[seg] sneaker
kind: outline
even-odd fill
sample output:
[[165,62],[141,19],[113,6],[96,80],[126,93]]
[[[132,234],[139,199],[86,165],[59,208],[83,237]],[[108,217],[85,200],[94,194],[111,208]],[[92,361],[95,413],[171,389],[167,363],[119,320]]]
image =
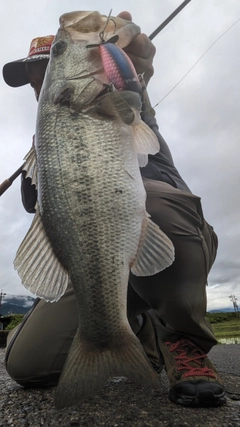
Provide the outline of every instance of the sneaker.
[[163,364],[161,358],[161,353],[159,348],[154,326],[148,313],[146,312],[141,314],[143,321],[142,326],[140,330],[136,335],[142,345],[144,350],[150,361],[155,371],[159,374],[163,368]]
[[187,406],[197,407],[206,406],[221,406],[226,402],[225,391],[222,381],[213,365],[208,358],[206,354],[201,350],[192,342],[186,339],[181,339],[175,342],[158,342],[164,358],[167,375],[170,381],[169,400],[175,403]]

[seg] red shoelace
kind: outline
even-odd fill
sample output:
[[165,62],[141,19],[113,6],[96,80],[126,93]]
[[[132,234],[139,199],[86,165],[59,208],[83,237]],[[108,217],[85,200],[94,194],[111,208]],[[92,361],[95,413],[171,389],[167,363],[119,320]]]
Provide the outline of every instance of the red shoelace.
[[204,376],[209,377],[216,378],[216,376],[213,371],[213,370],[208,367],[204,365],[204,358],[208,356],[205,354],[196,346],[192,342],[185,339],[182,339],[174,343],[168,342],[164,343],[170,347],[170,353],[177,353],[174,357],[178,371],[187,371],[181,376],[184,378],[189,377]]

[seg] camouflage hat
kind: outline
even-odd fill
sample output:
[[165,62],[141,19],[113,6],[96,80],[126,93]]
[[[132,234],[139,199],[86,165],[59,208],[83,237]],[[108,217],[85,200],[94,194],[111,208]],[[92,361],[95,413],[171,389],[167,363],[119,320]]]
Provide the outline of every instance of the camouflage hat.
[[5,64],[3,68],[3,77],[6,83],[10,86],[14,87],[18,87],[29,83],[29,78],[25,68],[25,63],[30,62],[38,61],[44,59],[49,59],[51,46],[54,39],[54,35],[48,35],[50,36],[38,37],[33,39],[30,45],[30,49],[27,57],[22,59],[21,59]]

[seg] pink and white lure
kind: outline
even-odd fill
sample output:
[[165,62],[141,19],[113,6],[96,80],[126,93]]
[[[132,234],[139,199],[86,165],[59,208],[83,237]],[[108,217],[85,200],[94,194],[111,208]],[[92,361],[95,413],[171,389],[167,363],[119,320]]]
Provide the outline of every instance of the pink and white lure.
[[100,51],[104,70],[110,84],[111,84],[118,90],[128,90],[140,93],[142,93],[142,87],[139,81],[136,71],[132,62],[125,52],[121,48],[116,45],[112,43],[106,42],[108,43],[101,43],[99,46]]

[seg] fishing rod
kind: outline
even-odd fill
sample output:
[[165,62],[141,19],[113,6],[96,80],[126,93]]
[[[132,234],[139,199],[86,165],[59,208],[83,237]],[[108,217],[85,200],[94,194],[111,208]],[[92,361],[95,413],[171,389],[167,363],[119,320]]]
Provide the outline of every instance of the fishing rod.
[[21,174],[23,169],[23,165],[20,166],[9,178],[3,181],[0,185],[0,196],[10,187],[15,179]]
[[179,7],[172,12],[172,14],[170,14],[168,18],[165,19],[149,37],[150,41],[151,40],[163,30],[168,24],[169,23],[174,19],[187,4],[190,3],[191,0],[186,0],[181,3]]
[[[150,40],[152,40],[177,16],[180,12],[191,0],[186,0],[181,3],[179,7],[172,12],[157,28],[149,37]],[[9,178],[3,181],[0,185],[0,196],[10,187],[15,179],[21,174],[23,169],[23,165],[17,169]]]

